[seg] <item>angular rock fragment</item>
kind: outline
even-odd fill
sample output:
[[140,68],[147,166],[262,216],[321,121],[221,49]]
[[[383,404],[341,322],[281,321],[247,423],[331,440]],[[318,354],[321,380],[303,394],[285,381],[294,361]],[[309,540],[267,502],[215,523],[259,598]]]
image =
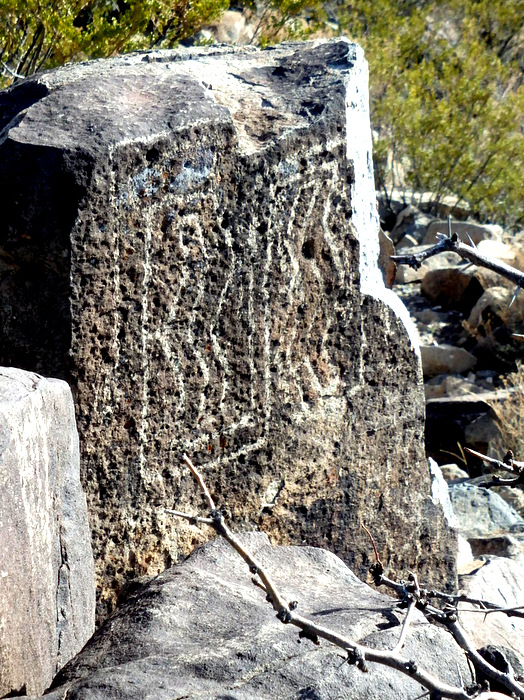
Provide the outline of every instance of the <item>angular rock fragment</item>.
[[485,537],[506,532],[524,533],[524,521],[514,509],[500,496],[490,489],[483,489],[470,484],[458,484],[450,486],[450,496],[453,509],[457,519],[457,529],[467,539]]
[[[524,573],[524,563],[503,557],[486,556],[485,565],[473,575],[460,577],[461,588],[467,596],[477,599],[484,599],[505,608],[509,608],[523,605],[522,580]],[[518,617],[499,614],[484,615],[465,611],[472,606],[462,602],[458,608],[463,610],[460,615],[461,622],[475,647],[480,648],[489,643],[511,648],[512,652],[517,654],[521,664],[524,664],[524,653],[522,647],[522,640],[524,633],[524,620]]]
[[164,506],[195,512],[202,506],[200,497],[180,462],[184,450],[201,466],[213,493],[243,527],[262,527],[279,542],[303,542],[330,547],[364,576],[372,560],[369,542],[359,526],[362,521],[373,531],[383,558],[396,570],[418,568],[427,579],[454,581],[453,546],[440,512],[429,499],[430,480],[423,448],[424,399],[416,343],[406,311],[384,284],[379,271],[378,223],[373,182],[366,65],[361,50],[344,39],[326,43],[287,45],[270,50],[213,48],[139,54],[68,67],[31,79],[0,95],[4,128],[0,150],[0,185],[8,203],[0,224],[0,243],[6,264],[0,275],[1,360],[65,378],[74,385],[83,453],[83,479],[88,495],[102,603],[110,607],[124,582],[135,575],[158,573],[207,536],[193,525],[174,522],[161,513]]
[[80,485],[78,439],[70,390],[63,381],[45,379],[35,374],[9,368],[0,369],[0,697],[13,693],[39,694],[48,687],[57,671],[79,651],[94,631],[95,611],[94,567],[85,496]]

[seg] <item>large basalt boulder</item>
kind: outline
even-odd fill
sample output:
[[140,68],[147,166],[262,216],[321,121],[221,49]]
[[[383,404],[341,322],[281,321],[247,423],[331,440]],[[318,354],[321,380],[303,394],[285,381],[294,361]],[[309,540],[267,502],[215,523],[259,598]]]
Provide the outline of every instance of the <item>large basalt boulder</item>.
[[[216,540],[196,551],[186,560],[132,593],[77,657],[58,676],[46,700],[61,700],[65,697],[95,700],[189,699],[280,700],[291,698],[332,700],[345,699],[403,700],[420,695],[421,686],[397,670],[371,663],[367,674],[345,662],[343,651],[325,642],[317,646],[307,639],[300,640],[297,628],[278,621],[262,590],[254,585],[248,567],[226,541]],[[392,649],[398,640],[405,612],[397,609],[397,601],[363,584],[334,554],[311,547],[272,547],[263,533],[243,535],[242,542],[255,554],[286,598],[298,601],[298,612],[319,624],[373,648]],[[459,685],[458,665],[463,677],[469,677],[465,655],[446,631],[428,624],[421,613],[415,612],[402,654],[450,685]]]
[[48,687],[57,671],[79,651],[94,631],[95,613],[94,567],[85,496],[81,488],[79,470],[79,448],[71,393],[66,383],[16,369],[0,368],[0,698],[9,693],[39,694]]
[[74,387],[83,454],[83,480],[87,491],[102,598],[109,606],[128,577],[157,573],[189,551],[205,537],[192,525],[176,523],[161,512],[164,506],[194,511],[202,504],[180,459],[186,451],[199,463],[217,500],[228,505],[235,521],[270,532],[278,543],[302,542],[329,547],[364,575],[370,563],[370,545],[360,526],[363,521],[374,533],[383,558],[396,570],[418,567],[426,578],[454,580],[453,545],[440,511],[429,498],[430,478],[423,450],[424,399],[418,352],[406,311],[392,291],[386,290],[378,266],[378,222],[373,184],[366,64],[361,49],[343,39],[327,43],[286,45],[267,51],[219,48],[139,54],[68,67],[31,79],[1,94],[0,185],[5,197],[0,236],[4,265],[0,278],[1,359],[68,379]]

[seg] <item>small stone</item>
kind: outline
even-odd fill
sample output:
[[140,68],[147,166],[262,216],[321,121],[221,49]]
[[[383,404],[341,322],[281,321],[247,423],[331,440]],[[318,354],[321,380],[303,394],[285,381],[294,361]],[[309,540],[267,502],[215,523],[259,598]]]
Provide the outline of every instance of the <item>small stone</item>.
[[512,266],[515,264],[517,252],[513,246],[496,239],[484,239],[479,242],[477,246],[478,252],[484,256],[502,261]]
[[515,558],[524,552],[522,544],[516,539],[508,533],[490,535],[485,537],[473,538],[469,538],[469,543],[471,546],[474,556],[489,555],[493,555],[510,558]]
[[438,304],[447,309],[452,309],[469,311],[483,293],[483,288],[478,280],[466,269],[462,266],[448,267],[428,270],[423,277],[421,289],[423,293],[432,304]]
[[[460,240],[470,246],[470,238],[476,246],[481,240],[490,239],[500,240],[503,234],[503,230],[501,226],[495,225],[482,225],[477,223],[452,221],[452,232],[457,233]],[[444,221],[434,221],[429,225],[425,236],[423,240],[423,244],[429,244],[433,245],[439,241],[438,233],[448,235],[448,220]]]
[[432,377],[439,374],[454,373],[461,373],[466,372],[476,365],[476,358],[464,349],[449,345],[435,345],[433,346],[421,346],[421,354],[423,373],[425,377]]
[[472,447],[478,444],[488,443],[493,440],[501,439],[501,431],[498,418],[496,412],[492,410],[470,423],[465,429],[465,436],[467,444]]
[[457,465],[453,463],[442,465],[441,464],[440,468],[445,479],[448,483],[469,478],[468,472],[461,468]]

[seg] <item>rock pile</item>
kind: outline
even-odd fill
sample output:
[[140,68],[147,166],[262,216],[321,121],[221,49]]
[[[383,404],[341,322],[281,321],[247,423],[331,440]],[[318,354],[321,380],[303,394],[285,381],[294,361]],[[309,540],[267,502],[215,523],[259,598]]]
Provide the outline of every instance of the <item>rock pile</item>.
[[[524,344],[519,336],[524,330],[524,293],[515,294],[514,285],[496,273],[463,260],[456,253],[445,253],[428,259],[416,270],[402,264],[397,270],[394,289],[406,303],[419,332],[427,405],[426,444],[428,453],[441,463],[449,459],[442,452],[461,452],[457,444],[484,451],[499,434],[496,418],[496,406],[507,399],[508,394],[500,380],[500,374],[515,368],[515,361],[524,357]],[[399,210],[391,232],[398,253],[421,251],[436,243],[438,234],[448,233],[448,221],[433,217],[398,197],[392,204]],[[506,236],[501,227],[494,225],[481,225],[473,221],[453,221],[452,230],[466,243],[475,245],[481,254],[498,259],[519,269],[524,269],[523,234]],[[468,212],[458,212],[464,219]]]
[[[455,525],[459,533],[458,571],[460,588],[467,595],[509,607],[523,605],[521,580],[524,575],[524,491],[520,488],[498,487],[489,491],[467,483],[468,477],[480,473],[480,461],[468,458],[468,473],[450,462],[450,453],[460,460],[465,457],[461,448],[467,446],[486,454],[495,440],[500,447],[501,433],[497,407],[512,397],[500,382],[500,374],[514,366],[514,361],[524,357],[522,341],[512,335],[521,333],[524,326],[524,293],[519,293],[510,306],[515,290],[513,285],[492,271],[469,264],[452,252],[427,259],[418,270],[403,266],[398,269],[394,288],[409,308],[422,341],[421,352],[426,392],[426,444],[428,453],[440,462],[449,485]],[[484,646],[487,640],[519,656],[520,669],[524,660],[522,648],[524,623],[521,619],[495,615],[483,619],[466,604],[462,604],[461,621],[476,646]],[[501,228],[463,220],[453,222],[453,229],[465,243],[473,243],[480,253],[524,270],[522,235],[506,236]],[[412,204],[406,205],[399,196],[397,200],[398,213],[391,233],[398,251],[421,250],[436,243],[438,233],[448,233],[448,221],[431,217]],[[466,219],[468,211],[461,211],[458,218]]]
[[[454,523],[459,533],[459,552],[458,561],[459,587],[467,595],[476,599],[482,599],[507,608],[524,605],[522,582],[524,570],[524,493],[519,489],[483,489],[467,482],[469,474],[452,464],[442,466],[442,471],[449,485],[449,492],[454,514]],[[524,650],[521,645],[524,634],[524,619],[497,614],[484,617],[472,611],[472,606],[464,603],[460,607],[462,611],[461,622],[477,648],[486,645],[487,641],[505,648],[509,647],[524,666]],[[511,505],[506,491],[511,491]]]

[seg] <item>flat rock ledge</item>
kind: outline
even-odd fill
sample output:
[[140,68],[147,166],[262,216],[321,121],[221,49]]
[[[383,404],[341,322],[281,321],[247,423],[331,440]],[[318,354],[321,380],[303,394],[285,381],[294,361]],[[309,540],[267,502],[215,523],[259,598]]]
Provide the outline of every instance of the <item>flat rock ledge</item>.
[[70,389],[64,381],[45,379],[38,375],[11,368],[0,369],[0,698],[10,694],[40,694],[49,686],[56,673],[78,652],[95,631],[95,591],[93,558],[85,497],[80,483],[78,438]]
[[[324,642],[318,647],[308,640],[299,640],[297,629],[278,621],[262,590],[253,585],[248,567],[225,541],[217,539],[194,552],[185,562],[170,569],[131,594],[82,651],[58,676],[51,691],[43,697],[47,700],[77,699],[88,700],[172,700],[178,698],[209,700],[282,700],[292,698],[307,700],[403,700],[420,696],[422,687],[400,672],[371,663],[367,674],[347,664],[342,651]],[[375,648],[393,648],[399,636],[404,612],[395,609],[397,601],[363,584],[333,553],[310,547],[272,547],[264,533],[242,535],[243,546],[248,546],[289,600],[298,600],[298,610],[318,623]],[[452,686],[469,675],[465,654],[446,631],[429,624],[417,610],[404,649],[405,656]]]
[[370,545],[359,524],[368,525],[393,573],[415,568],[428,583],[455,583],[455,541],[430,493],[430,478],[423,447],[424,398],[418,351],[405,309],[383,283],[379,268],[378,220],[373,182],[366,64],[360,48],[343,39],[325,43],[286,44],[270,50],[215,48],[146,53],[70,66],[32,78],[0,94],[0,187],[6,201],[0,226],[0,361],[68,380],[74,389],[82,451],[82,479],[87,493],[103,619],[128,578],[161,572],[207,537],[196,527],[164,515],[163,506],[198,512],[202,501],[180,459],[185,451],[199,464],[217,501],[228,506],[235,523],[269,532],[276,543],[307,543],[334,550],[361,576],[372,562]]

